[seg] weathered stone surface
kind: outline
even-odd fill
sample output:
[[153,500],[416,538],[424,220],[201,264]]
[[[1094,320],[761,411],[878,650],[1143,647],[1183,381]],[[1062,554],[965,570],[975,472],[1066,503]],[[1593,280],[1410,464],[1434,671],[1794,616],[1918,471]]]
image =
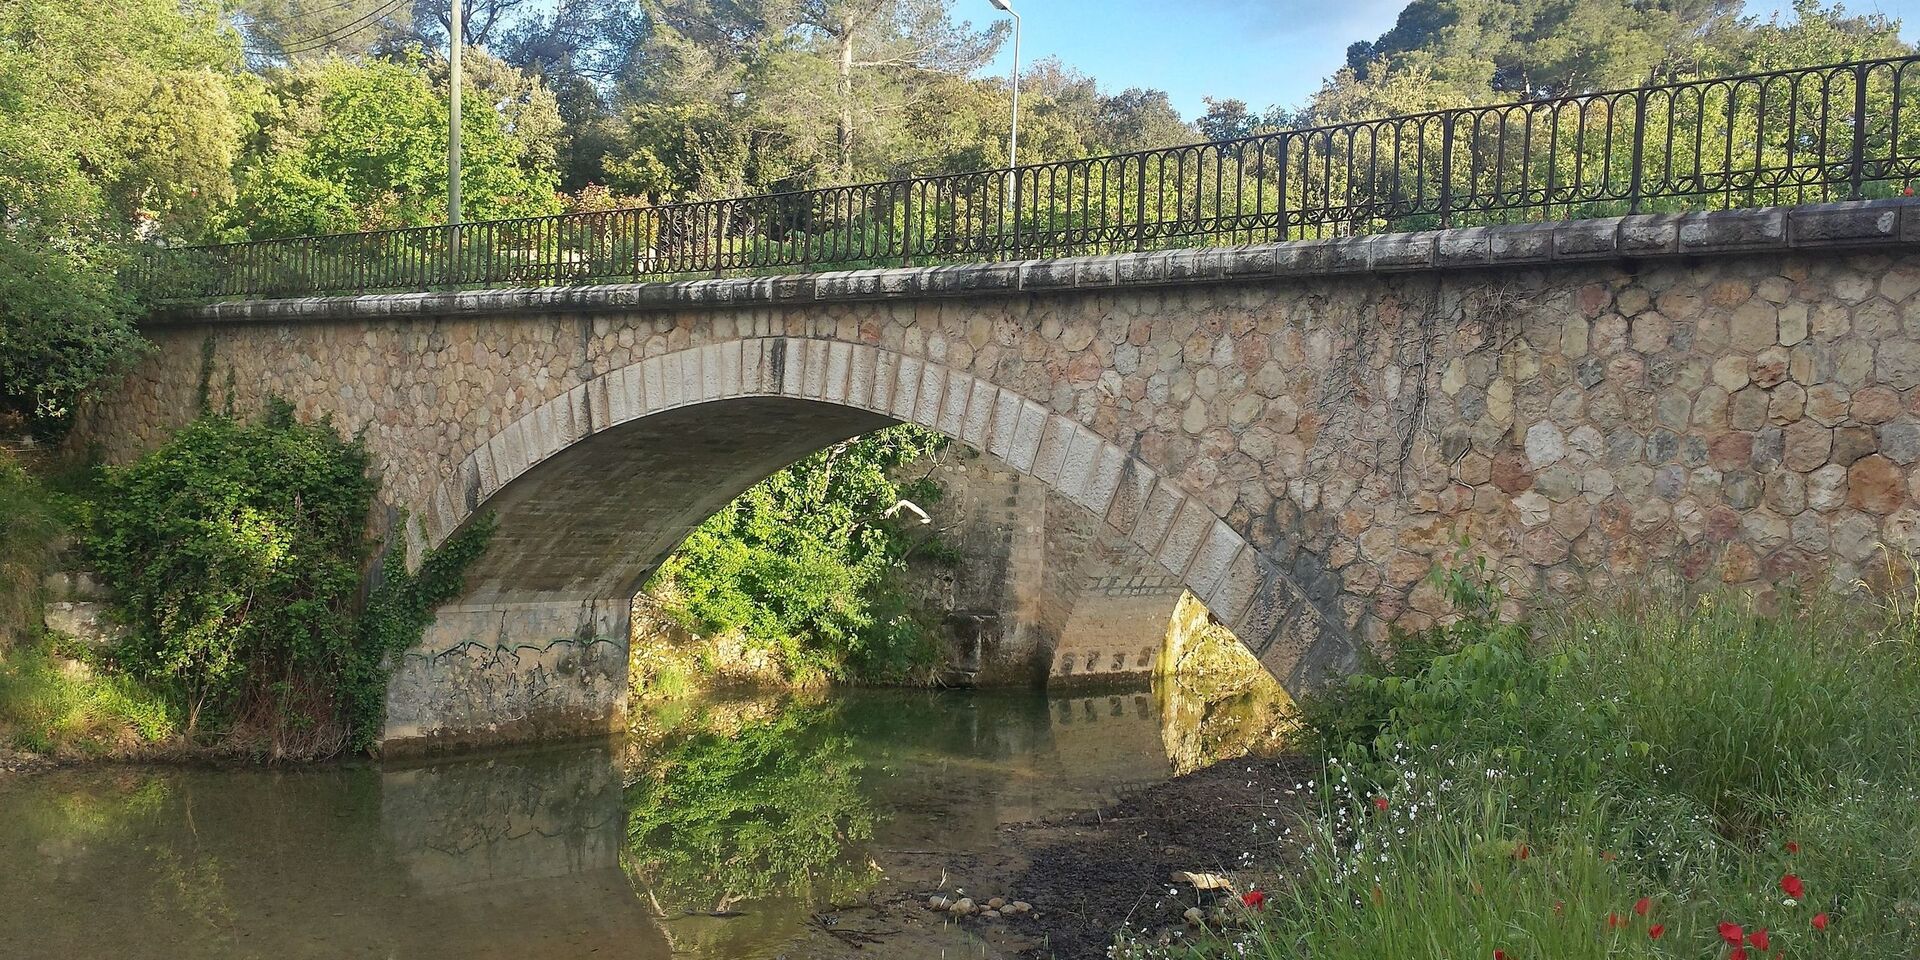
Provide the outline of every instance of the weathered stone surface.
[[1875,453],[1855,462],[1848,470],[1848,506],[1871,513],[1885,515],[1899,508],[1907,499],[1905,472],[1891,461]]
[[[364,435],[380,466],[382,508],[419,521],[384,532],[413,561],[481,509],[500,512],[504,531],[401,685],[409,731],[486,724],[486,710],[540,710],[539,684],[574,670],[613,690],[612,651],[592,638],[620,632],[614,608],[685,529],[763,473],[828,442],[899,419],[951,432],[1094,513],[1183,579],[1242,610],[1232,623],[1281,675],[1296,681],[1337,668],[1401,617],[1445,613],[1421,577],[1463,535],[1490,552],[1525,591],[1583,582],[1606,583],[1669,563],[1691,576],[1749,582],[1827,561],[1861,564],[1883,540],[1880,520],[1914,508],[1920,434],[1920,331],[1909,316],[1920,289],[1920,250],[1880,227],[1907,207],[1874,203],[1770,214],[1771,221],[1666,218],[1446,231],[1431,236],[1065,259],[1040,263],[585,288],[221,304],[145,327],[156,348],[113,394],[83,412],[71,442],[123,461],[193,416],[203,342],[213,342],[215,403],[250,412],[273,394]],[[588,726],[610,693],[552,700],[554,723]],[[553,650],[517,669],[497,648],[504,616],[509,640]],[[1432,263],[1473,262],[1436,283]],[[1719,554],[1679,554],[1681,543],[1726,546]],[[1254,588],[1248,557],[1274,571]]]

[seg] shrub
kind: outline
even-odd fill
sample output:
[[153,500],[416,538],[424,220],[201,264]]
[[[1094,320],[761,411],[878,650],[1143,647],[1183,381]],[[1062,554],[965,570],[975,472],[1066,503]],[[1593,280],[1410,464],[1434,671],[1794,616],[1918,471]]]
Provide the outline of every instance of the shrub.
[[299,424],[285,403],[275,402],[262,420],[251,424],[216,415],[202,416],[158,449],[126,468],[108,470],[89,545],[92,562],[113,591],[116,613],[130,631],[119,652],[120,663],[134,675],[166,688],[180,703],[189,733],[209,714],[227,720],[251,716],[290,717],[303,724],[328,718],[332,691],[310,686],[312,678],[340,675],[355,657],[351,607],[367,550],[364,528],[374,488],[361,443],[342,440],[329,423]]
[[211,718],[230,731],[266,737],[272,752],[311,755],[367,745],[380,727],[389,656],[416,643],[438,604],[459,592],[462,572],[483,547],[493,527],[487,517],[425,556],[417,573],[405,570],[397,552],[390,555],[363,611],[356,605],[371,544],[365,529],[374,486],[362,442],[342,439],[328,421],[300,423],[286,404],[275,400],[257,423],[206,414],[130,467],[107,470],[87,542],[94,566],[113,592],[116,615],[130,630],[115,654],[118,666],[169,694],[191,735]]

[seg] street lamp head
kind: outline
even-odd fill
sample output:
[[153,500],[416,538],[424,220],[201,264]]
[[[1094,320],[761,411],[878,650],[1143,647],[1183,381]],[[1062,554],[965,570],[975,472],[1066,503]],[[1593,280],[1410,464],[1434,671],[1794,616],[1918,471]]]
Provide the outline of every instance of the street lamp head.
[[994,7],[1002,11],[1012,13],[1013,9],[1009,0],[988,0]]

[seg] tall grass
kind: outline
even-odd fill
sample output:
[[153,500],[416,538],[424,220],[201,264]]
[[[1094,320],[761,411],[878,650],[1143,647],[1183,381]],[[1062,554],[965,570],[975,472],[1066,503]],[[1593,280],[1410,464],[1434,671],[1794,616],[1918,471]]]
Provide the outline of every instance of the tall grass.
[[39,753],[75,756],[135,756],[177,737],[178,719],[163,698],[128,676],[94,668],[76,651],[59,652],[52,641],[39,640],[16,649],[0,667],[0,743]]
[[[1301,866],[1271,893],[1267,909],[1200,941],[1163,950],[1123,943],[1123,955],[1236,956],[1330,960],[1631,957],[1724,958],[1736,956],[1719,925],[1768,931],[1739,945],[1747,957],[1913,960],[1920,949],[1920,666],[1912,595],[1791,596],[1765,611],[1743,596],[1649,590],[1516,629],[1475,610],[1444,632],[1409,639],[1402,652],[1310,708],[1327,771],[1315,786],[1322,805]],[[1790,873],[1805,885],[1801,897],[1790,897],[1782,881]]]
[[40,619],[41,582],[59,526],[50,493],[18,463],[11,453],[0,447],[0,658],[5,656],[9,648],[27,638]]

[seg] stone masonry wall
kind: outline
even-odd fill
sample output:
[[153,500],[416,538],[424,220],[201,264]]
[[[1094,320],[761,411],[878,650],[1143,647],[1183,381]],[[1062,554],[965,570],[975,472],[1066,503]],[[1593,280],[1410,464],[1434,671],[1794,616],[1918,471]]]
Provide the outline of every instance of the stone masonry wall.
[[943,496],[926,507],[943,541],[960,556],[953,567],[916,564],[908,587],[939,610],[993,612],[998,627],[992,649],[983,650],[975,683],[985,685],[1150,677],[1183,589],[1141,549],[1082,506],[991,455],[953,444],[927,464],[909,467],[908,474],[926,473],[943,487]]
[[[1357,644],[1445,614],[1424,574],[1465,536],[1531,599],[1550,602],[1671,569],[1690,578],[1767,590],[1792,575],[1853,579],[1882,546],[1915,547],[1920,531],[1920,208],[1899,202],[1559,224],[987,266],[632,286],[218,305],[148,328],[159,349],[81,421],[73,442],[124,460],[192,416],[203,341],[213,338],[216,397],[230,372],[239,410],[257,409],[270,392],[365,435],[383,470],[382,500],[420,520],[404,534],[413,556],[497,497],[535,502],[573,447],[644,425],[656,410],[756,396],[805,398],[941,428],[997,455],[1103,517],[1203,600],[1294,690],[1351,663]],[[636,476],[597,496],[690,498]],[[550,545],[521,536],[499,562],[532,565]],[[692,417],[664,442],[714,443]],[[758,477],[714,476],[709,485],[737,490]]]

